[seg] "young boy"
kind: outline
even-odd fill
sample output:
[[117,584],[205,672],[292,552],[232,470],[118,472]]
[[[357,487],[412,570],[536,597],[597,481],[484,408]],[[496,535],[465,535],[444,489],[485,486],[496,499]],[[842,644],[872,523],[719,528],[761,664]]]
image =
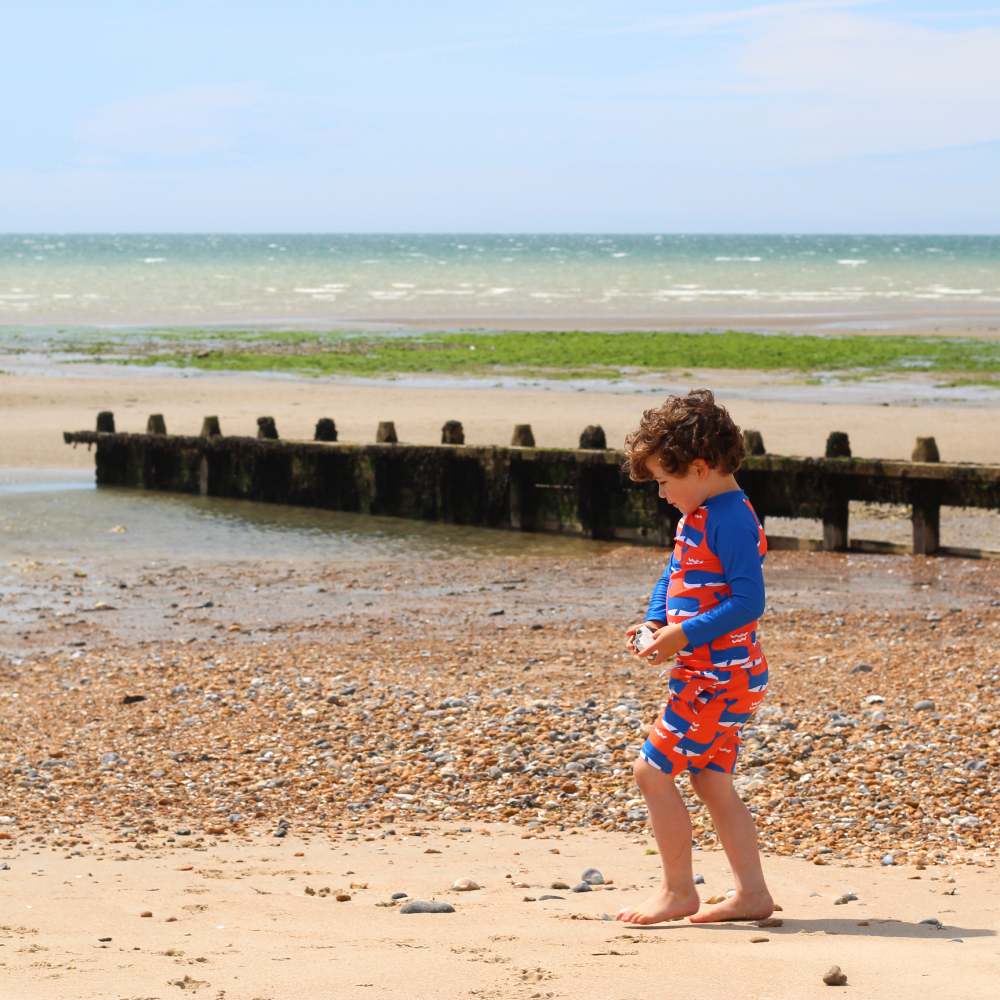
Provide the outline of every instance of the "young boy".
[[[767,544],[760,522],[733,475],[745,455],[741,432],[725,409],[716,404],[712,392],[704,389],[668,398],[660,408],[645,411],[638,429],[626,438],[627,470],[634,481],[656,480],[660,496],[682,511],[669,564],[653,591],[644,623],[655,631],[655,640],[637,656],[669,668],[669,696],[634,765],[634,776],[645,798],[663,866],[663,885],[641,905],[622,908],[616,918],[629,923],[648,924],[687,917],[696,922],[766,918],[775,908],[763,877],[753,817],[735,791],[732,780],[742,728],[763,699],[767,684],[767,666],[755,632],[765,602],[762,564]],[[693,881],[690,818],[674,779],[687,768],[693,788],[708,809],[734,874],[736,892],[723,902],[702,909]],[[636,653],[633,636],[641,622],[626,630],[626,645]]]

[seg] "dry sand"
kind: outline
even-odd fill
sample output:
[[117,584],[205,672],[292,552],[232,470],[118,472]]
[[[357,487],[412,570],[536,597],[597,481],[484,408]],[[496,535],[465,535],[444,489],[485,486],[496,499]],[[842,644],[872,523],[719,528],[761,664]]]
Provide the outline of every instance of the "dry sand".
[[[0,992],[5,1000],[164,1000],[189,994],[211,1000],[330,1000],[376,998],[574,998],[578,1000],[633,1000],[637,997],[727,996],[748,1000],[799,1000],[837,995],[821,978],[835,964],[848,976],[846,995],[873,1000],[921,997],[958,1000],[993,996],[1000,972],[1000,876],[996,869],[819,867],[795,858],[768,858],[765,866],[784,924],[762,930],[750,923],[692,926],[687,921],[639,928],[610,920],[621,906],[645,898],[658,879],[657,857],[645,853],[650,838],[590,829],[539,836],[497,823],[434,823],[412,836],[408,825],[362,829],[357,839],[224,838],[193,847],[148,851],[94,837],[72,849],[0,850],[3,915],[0,919]],[[726,892],[732,882],[721,851],[700,851],[694,869],[705,876],[702,897]],[[402,914],[396,906],[378,906],[396,892],[452,903],[452,914]],[[549,888],[557,879],[574,886],[588,867],[596,867],[614,884],[579,893]],[[461,893],[450,888],[458,878],[472,878],[483,888]],[[841,906],[833,901],[849,891],[859,898]],[[331,895],[308,895],[307,889],[332,889]],[[335,900],[342,888],[351,899]]]
[[[274,416],[282,437],[311,440],[318,417],[333,417],[342,441],[373,442],[378,421],[394,420],[401,440],[412,443],[438,443],[445,420],[461,420],[469,444],[508,444],[514,423],[530,423],[540,446],[576,447],[580,431],[589,424],[602,424],[610,446],[619,448],[644,408],[658,404],[660,391],[630,393],[600,388],[503,388],[449,384],[421,387],[384,383],[368,385],[313,379],[267,378],[250,375],[157,375],[136,371],[114,375],[23,375],[0,377],[0,406],[4,413],[4,434],[0,444],[0,465],[16,467],[90,467],[94,458],[84,449],[70,450],[62,441],[62,431],[93,429],[98,410],[113,410],[118,430],[144,431],[149,413],[163,413],[170,433],[198,434],[205,414],[219,415],[223,433],[255,435],[258,415]],[[695,373],[685,386],[712,385],[741,426],[760,430],[771,453],[821,456],[829,430],[848,431],[856,456],[909,459],[917,436],[935,435],[943,461],[1000,462],[996,431],[1000,418],[1000,399],[978,405],[916,401],[878,405],[878,387],[865,389],[861,402],[837,401],[858,398],[848,386],[842,390],[798,387],[794,393],[775,391],[773,399],[745,398],[746,393],[763,395],[778,376]]]

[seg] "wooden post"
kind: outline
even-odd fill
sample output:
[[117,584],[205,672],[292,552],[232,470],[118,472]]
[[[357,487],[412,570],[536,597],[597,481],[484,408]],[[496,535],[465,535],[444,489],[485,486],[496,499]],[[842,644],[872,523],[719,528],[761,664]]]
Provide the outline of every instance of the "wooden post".
[[940,456],[938,447],[935,439],[932,435],[931,437],[918,437],[911,458],[915,462],[940,462]]
[[393,421],[383,421],[379,423],[376,434],[376,443],[398,443],[398,438]]
[[315,429],[314,440],[319,441],[334,442],[338,440],[336,426],[334,421],[330,418],[320,418],[317,423]]
[[258,431],[257,434],[258,439],[277,440],[279,436],[274,418],[270,416],[262,416],[257,418]]
[[512,454],[509,469],[509,488],[508,492],[509,510],[509,522],[512,529],[524,531],[533,531],[537,529],[540,499],[536,481],[535,463],[521,460],[519,455]]
[[579,521],[584,532],[594,539],[610,539],[614,537],[614,523],[613,512],[615,495],[620,487],[621,472],[616,465],[609,465],[602,462],[584,462],[578,465],[577,496],[577,512]]
[[588,425],[581,433],[579,441],[579,449],[596,449],[607,450],[606,434],[600,425]]
[[[842,551],[847,549],[848,543],[849,500],[840,490],[835,479],[828,485],[828,492],[823,505],[822,519],[823,523],[823,549],[829,551]],[[851,451],[849,437],[845,432],[833,431],[828,437],[826,445],[826,458],[851,458]]]
[[829,434],[826,444],[825,457],[830,458],[838,458],[845,457],[850,458],[852,455],[848,433],[839,431],[834,431]]
[[530,424],[517,424],[514,429],[511,441],[511,446],[526,447],[535,447],[535,441]]
[[[940,547],[940,508],[939,491],[934,483],[921,488],[912,505],[912,549],[914,554],[928,555],[936,553]],[[934,437],[918,437],[911,459],[916,462],[940,462],[940,455]]]
[[148,417],[147,426],[147,433],[163,435],[167,434],[165,420],[162,414],[153,414]]
[[463,424],[459,421],[453,420],[449,420],[442,426],[442,432],[441,443],[446,444],[463,445],[465,442]]
[[115,424],[113,412],[109,411],[102,411],[97,414],[96,432],[115,433]]
[[761,432],[747,429],[743,431],[743,441],[746,454],[751,455],[762,455],[766,453],[765,447]]
[[219,418],[216,416],[207,416],[203,418],[203,423],[200,435],[202,437],[209,437],[222,436],[221,433]]

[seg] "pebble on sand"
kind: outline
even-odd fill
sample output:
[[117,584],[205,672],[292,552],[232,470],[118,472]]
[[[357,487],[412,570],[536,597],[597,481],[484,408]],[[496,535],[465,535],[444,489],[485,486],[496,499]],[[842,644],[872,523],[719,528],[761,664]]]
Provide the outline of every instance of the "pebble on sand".
[[838,965],[833,965],[822,978],[825,984],[831,986],[842,986],[847,984],[847,977]]
[[477,882],[469,878],[456,879],[452,886],[453,891],[463,891],[461,892],[478,890],[482,888]]
[[412,913],[448,913],[455,912],[454,907],[449,903],[442,901],[435,901],[413,900],[400,907],[399,912],[407,914]]
[[581,880],[592,885],[600,885],[605,884],[605,879],[601,871],[595,868],[588,868],[581,874]]

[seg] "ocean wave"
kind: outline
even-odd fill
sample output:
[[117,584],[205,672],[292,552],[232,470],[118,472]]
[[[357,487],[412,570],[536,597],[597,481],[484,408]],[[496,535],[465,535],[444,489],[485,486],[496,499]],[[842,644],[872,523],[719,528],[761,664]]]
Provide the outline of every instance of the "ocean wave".
[[713,259],[717,262],[734,262],[739,261],[754,262],[758,262],[763,259],[759,256],[717,256]]
[[836,263],[843,265],[857,267],[868,263],[867,259],[853,258],[847,258],[843,259],[838,259]]

